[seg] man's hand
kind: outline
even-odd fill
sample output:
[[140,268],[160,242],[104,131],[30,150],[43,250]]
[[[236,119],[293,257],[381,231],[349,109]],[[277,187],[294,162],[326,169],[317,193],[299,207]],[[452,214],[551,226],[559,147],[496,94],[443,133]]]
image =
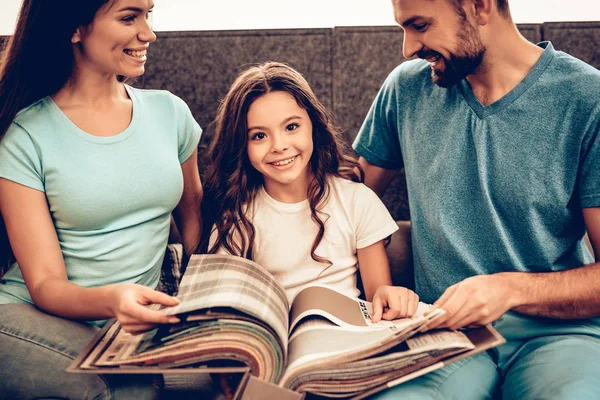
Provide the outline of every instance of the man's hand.
[[446,311],[445,315],[436,320],[428,328],[449,328],[454,330],[464,327],[476,327],[486,325],[496,320],[516,305],[516,297],[505,274],[494,274],[492,275],[481,275],[470,277],[448,288],[436,302],[430,312],[435,309],[440,308]]
[[382,318],[386,320],[391,320],[404,317],[412,317],[415,313],[417,309],[419,301],[419,297],[412,291],[406,288],[386,285],[382,285],[375,292],[372,303],[373,309],[372,322],[379,322]]

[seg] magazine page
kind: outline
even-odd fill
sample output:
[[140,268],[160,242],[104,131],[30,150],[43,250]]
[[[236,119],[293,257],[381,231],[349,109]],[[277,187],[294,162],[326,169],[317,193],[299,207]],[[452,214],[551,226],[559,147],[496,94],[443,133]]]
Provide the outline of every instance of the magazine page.
[[347,296],[330,287],[317,285],[303,289],[297,294],[292,302],[290,313],[290,332],[292,332],[298,323],[304,318],[311,315],[318,315],[328,319],[339,326],[352,330],[362,330],[393,329],[401,331],[415,324],[420,324],[423,319],[431,320],[444,313],[440,308],[425,317],[424,313],[432,306],[421,302],[414,317],[410,318],[401,318],[391,321],[382,320],[376,323],[371,322],[372,308],[372,303],[360,299]]
[[288,328],[288,304],[285,291],[272,275],[255,262],[237,256],[216,255],[193,255],[190,260],[181,282],[177,298],[182,302],[177,306],[165,309],[167,315],[177,315],[189,313],[199,310],[223,307],[230,307],[245,313],[263,322],[275,331],[284,350],[287,348]]
[[383,329],[357,330],[338,326],[326,318],[316,315],[312,315],[301,320],[290,338],[288,364],[284,376],[280,382],[281,386],[288,387],[289,381],[305,370],[311,370],[320,365],[327,365],[329,369],[331,365],[364,359],[381,353],[404,341],[409,337],[417,333],[420,327],[426,320],[415,321],[410,328],[399,331],[394,327]]
[[[363,332],[345,331],[321,318],[316,318],[307,327],[303,321],[296,335],[290,340],[290,363],[280,384],[285,387],[293,390],[306,391],[329,396],[352,396],[382,385],[387,382],[438,362],[442,358],[474,349],[474,345],[463,332],[444,330],[439,330],[410,337],[405,340],[385,337],[382,330]],[[322,340],[318,343],[313,343],[316,337]]]

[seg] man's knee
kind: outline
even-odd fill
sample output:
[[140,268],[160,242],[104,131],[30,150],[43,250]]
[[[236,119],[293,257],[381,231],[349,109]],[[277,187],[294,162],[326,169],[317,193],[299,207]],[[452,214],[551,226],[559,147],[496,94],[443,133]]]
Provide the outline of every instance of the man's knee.
[[444,399],[477,400],[492,399],[499,380],[499,376],[496,365],[487,353],[483,353],[459,361],[410,381],[404,383],[380,393],[372,398],[377,400],[398,399]]
[[558,336],[543,337],[532,340],[525,344],[505,375],[505,379],[502,389],[503,399],[542,399],[546,398],[559,399],[600,399],[600,366],[597,360],[600,359],[600,340],[594,337],[583,335],[564,335]]

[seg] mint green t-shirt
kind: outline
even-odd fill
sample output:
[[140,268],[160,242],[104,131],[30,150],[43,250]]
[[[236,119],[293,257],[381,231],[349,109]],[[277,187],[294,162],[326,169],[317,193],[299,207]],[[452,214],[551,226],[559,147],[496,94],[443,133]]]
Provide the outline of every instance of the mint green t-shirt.
[[[166,91],[137,89],[125,86],[133,104],[132,120],[126,130],[114,136],[106,137],[93,136],[79,129],[48,96],[19,112],[0,144],[0,177],[4,178],[45,193],[64,259],[69,281],[85,287],[94,287],[115,283],[133,282],[155,288],[158,283],[169,232],[171,212],[180,200],[183,188],[181,164],[189,158],[198,144],[201,130],[186,104],[179,98]],[[33,303],[26,287],[18,264],[14,263],[0,281],[0,304],[13,303]]]

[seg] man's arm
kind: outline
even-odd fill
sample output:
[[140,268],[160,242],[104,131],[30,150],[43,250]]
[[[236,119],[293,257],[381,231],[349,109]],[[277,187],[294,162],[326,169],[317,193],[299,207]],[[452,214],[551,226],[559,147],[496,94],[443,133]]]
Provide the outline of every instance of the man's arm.
[[398,170],[391,170],[382,168],[374,165],[362,157],[359,157],[358,161],[364,172],[365,176],[365,185],[372,189],[381,199],[384,194],[389,184],[396,174]]
[[[447,311],[445,317],[432,327],[446,327],[457,329],[466,326],[475,326],[488,324],[496,320],[506,312],[512,310],[528,315],[564,319],[576,319],[600,316],[600,262],[565,271],[542,273],[508,272],[470,277],[448,288],[435,303],[436,308],[442,308]],[[588,208],[583,210],[584,219],[594,254],[600,254],[600,208]]]

